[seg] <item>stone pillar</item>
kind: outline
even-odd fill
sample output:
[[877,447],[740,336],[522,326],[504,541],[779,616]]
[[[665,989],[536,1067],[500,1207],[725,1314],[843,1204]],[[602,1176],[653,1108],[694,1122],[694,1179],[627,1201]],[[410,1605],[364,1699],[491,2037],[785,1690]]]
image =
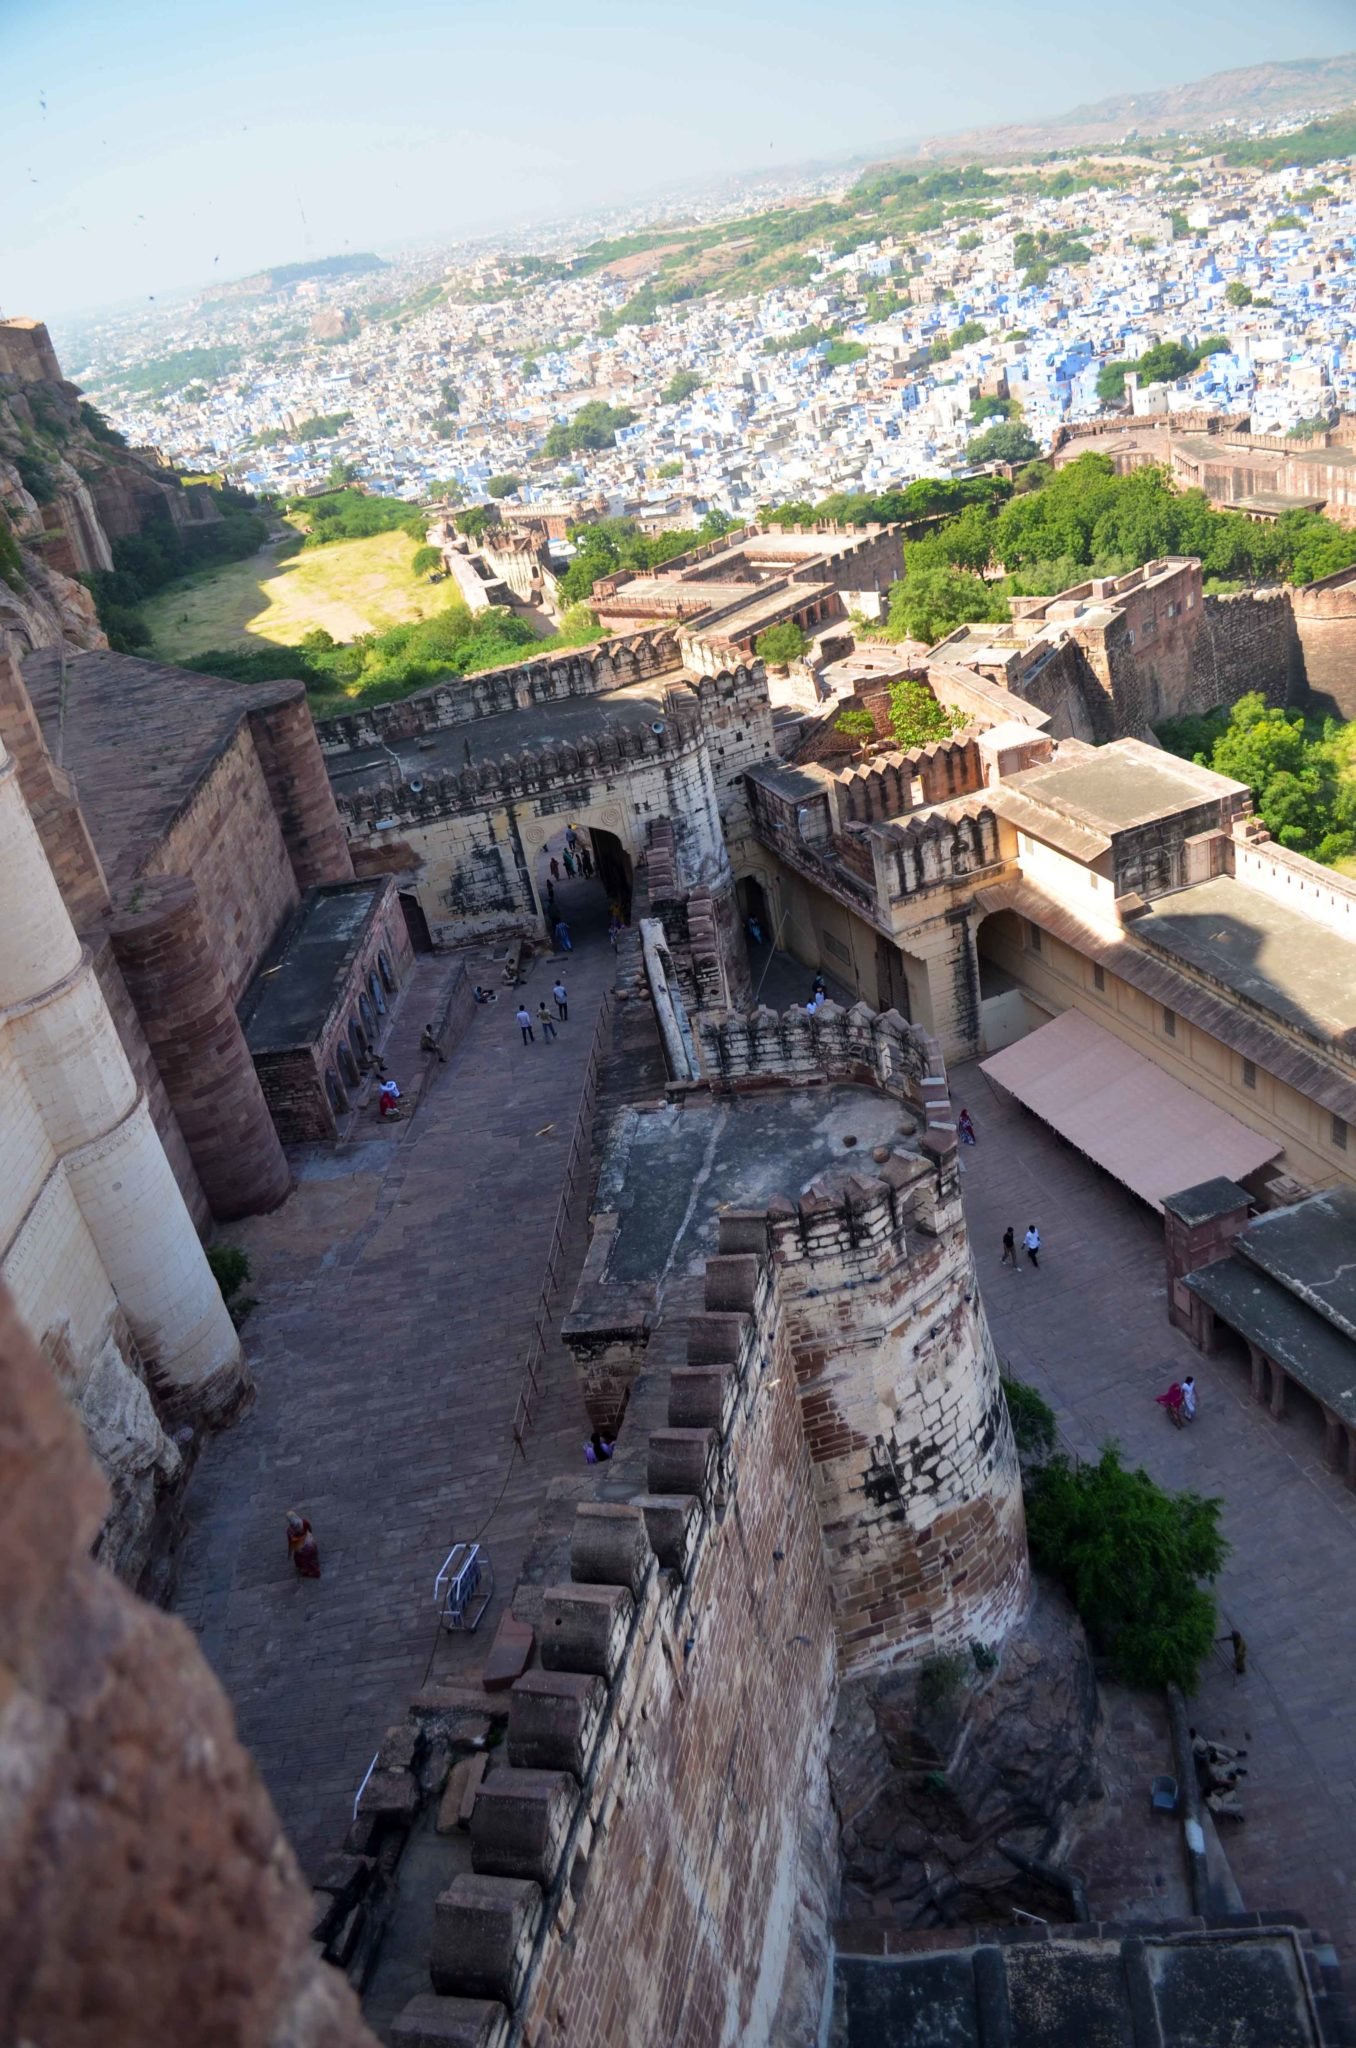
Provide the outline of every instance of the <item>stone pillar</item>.
[[4,895],[4,943],[0,950],[0,1018],[32,1100],[149,1372],[168,1401],[208,1420],[222,1420],[250,1391],[239,1342],[92,969],[91,958],[78,939],[23,797],[14,762],[0,754],[0,882]]
[[249,721],[264,775],[300,890],[354,878],[352,860],[302,684],[295,684],[288,695],[251,711]]
[[795,1365],[834,1602],[841,1668],[849,1673],[1004,1638],[1026,1609],[1029,1575],[1018,1461],[960,1205],[954,1132],[929,1132],[924,1156],[900,1150],[867,1169],[871,1178],[836,1175],[799,1198],[770,1204],[768,1226],[777,1283]]
[[190,878],[173,876],[139,884],[134,893],[135,907],[116,914],[111,935],[116,956],[213,1215],[222,1221],[267,1211],[283,1200],[291,1187],[289,1169],[220,966],[216,948],[202,918],[196,887]]

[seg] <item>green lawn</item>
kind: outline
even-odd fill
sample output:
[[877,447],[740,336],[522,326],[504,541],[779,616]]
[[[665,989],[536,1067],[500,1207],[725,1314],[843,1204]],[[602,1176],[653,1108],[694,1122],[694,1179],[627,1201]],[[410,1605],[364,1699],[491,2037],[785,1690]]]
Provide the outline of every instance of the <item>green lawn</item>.
[[152,634],[152,654],[169,662],[249,642],[296,645],[309,630],[324,628],[340,643],[366,633],[429,617],[457,599],[455,583],[432,585],[410,573],[417,542],[398,531],[306,550],[272,543],[246,561],[227,564],[168,589],[145,605],[143,614]]

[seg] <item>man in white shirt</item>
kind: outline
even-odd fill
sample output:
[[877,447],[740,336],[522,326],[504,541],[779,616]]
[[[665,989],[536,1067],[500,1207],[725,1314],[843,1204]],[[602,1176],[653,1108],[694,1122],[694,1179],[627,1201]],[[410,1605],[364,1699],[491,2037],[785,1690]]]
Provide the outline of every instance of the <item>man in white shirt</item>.
[[522,1004],[515,1013],[516,1021],[521,1028],[524,1045],[534,1041],[534,1036],[532,1015],[526,1004]]
[[1041,1247],[1041,1240],[1037,1228],[1033,1222],[1028,1228],[1023,1241],[1027,1257],[1034,1268],[1039,1268],[1039,1254]]

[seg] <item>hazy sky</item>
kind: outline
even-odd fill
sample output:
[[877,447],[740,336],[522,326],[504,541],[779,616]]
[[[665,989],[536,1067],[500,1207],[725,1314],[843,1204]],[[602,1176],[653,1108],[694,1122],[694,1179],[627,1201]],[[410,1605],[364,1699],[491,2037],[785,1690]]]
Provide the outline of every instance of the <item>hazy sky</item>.
[[423,0],[27,0],[0,0],[0,123],[6,166],[0,208],[0,312],[45,317],[242,274],[263,264],[447,233],[451,237],[652,193],[667,181],[883,147],[912,136],[1061,111],[1079,102],[1269,59],[1334,54],[1356,43],[1351,0],[1140,1],[1117,14],[1076,0],[975,0],[947,7],[924,0],[680,0]]

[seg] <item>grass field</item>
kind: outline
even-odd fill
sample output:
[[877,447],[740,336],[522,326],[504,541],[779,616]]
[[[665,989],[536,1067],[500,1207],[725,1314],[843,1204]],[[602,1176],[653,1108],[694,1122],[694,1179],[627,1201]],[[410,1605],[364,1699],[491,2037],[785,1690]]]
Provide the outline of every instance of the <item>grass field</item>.
[[210,650],[252,643],[297,644],[306,632],[323,627],[339,642],[348,642],[359,635],[434,615],[455,598],[457,586],[450,582],[434,586],[410,573],[417,542],[398,531],[291,553],[291,539],[272,543],[246,561],[228,564],[165,591],[145,605],[143,614],[152,634],[152,654],[164,660],[183,660]]

